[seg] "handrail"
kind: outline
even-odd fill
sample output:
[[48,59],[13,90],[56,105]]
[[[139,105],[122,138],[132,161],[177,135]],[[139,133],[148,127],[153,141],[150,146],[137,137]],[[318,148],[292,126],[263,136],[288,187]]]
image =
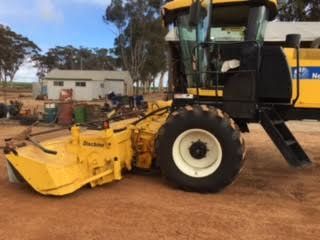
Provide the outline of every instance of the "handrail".
[[297,77],[296,79],[297,83],[296,82],[297,89],[297,95],[295,99],[293,101],[292,106],[294,107],[300,97],[300,48],[298,47],[296,47],[296,51],[297,65],[297,75],[296,73]]

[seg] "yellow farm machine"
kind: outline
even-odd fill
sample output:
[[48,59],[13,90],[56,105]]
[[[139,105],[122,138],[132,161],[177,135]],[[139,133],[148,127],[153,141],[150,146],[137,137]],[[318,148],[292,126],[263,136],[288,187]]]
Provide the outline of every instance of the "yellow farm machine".
[[39,143],[32,138],[28,132],[22,138],[28,145],[18,145],[18,139],[8,139],[5,150],[10,180],[26,182],[39,193],[47,195],[67,195],[87,184],[93,187],[121,179],[125,171],[129,171],[133,168],[152,169],[160,169],[161,173],[168,182],[181,189],[199,192],[218,192],[230,184],[240,172],[245,158],[245,147],[242,133],[249,131],[248,123],[260,123],[290,165],[296,167],[310,166],[311,161],[285,123],[289,120],[320,119],[320,49],[301,45],[300,35],[295,33],[287,35],[286,41],[276,44],[265,41],[266,26],[277,17],[277,0],[173,0],[166,3],[162,9],[164,25],[177,36],[175,40],[168,42],[170,68],[169,73],[169,87],[172,92],[172,100],[167,102],[161,101],[150,103],[143,117],[119,122],[100,130],[83,130],[78,126],[72,126],[70,136],[53,139]]

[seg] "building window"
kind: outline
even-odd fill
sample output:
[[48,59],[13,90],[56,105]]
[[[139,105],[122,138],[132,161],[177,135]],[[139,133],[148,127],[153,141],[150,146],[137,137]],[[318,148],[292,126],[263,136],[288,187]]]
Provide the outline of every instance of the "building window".
[[100,86],[102,88],[104,88],[104,83],[101,83]]
[[63,87],[64,86],[64,82],[62,81],[54,81],[53,85],[56,86]]
[[86,87],[86,82],[76,82],[75,85],[77,87]]

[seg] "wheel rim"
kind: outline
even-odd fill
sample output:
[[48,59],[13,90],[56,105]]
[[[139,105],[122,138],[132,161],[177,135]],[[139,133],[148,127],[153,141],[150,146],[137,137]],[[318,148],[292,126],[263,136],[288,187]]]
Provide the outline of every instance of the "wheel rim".
[[[220,165],[222,161],[222,149],[220,144],[217,138],[211,133],[205,130],[201,129],[190,129],[180,134],[176,139],[174,143],[172,152],[174,161],[179,170],[185,174],[192,177],[197,178],[201,178],[206,177],[210,175],[216,171]],[[206,147],[206,151],[204,151],[204,146]]]

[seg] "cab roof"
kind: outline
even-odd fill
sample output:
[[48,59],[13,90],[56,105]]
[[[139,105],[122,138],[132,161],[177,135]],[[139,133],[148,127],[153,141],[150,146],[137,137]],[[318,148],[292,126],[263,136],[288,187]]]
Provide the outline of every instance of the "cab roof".
[[[268,20],[273,20],[276,16],[278,13],[277,4],[277,0],[212,0],[213,5],[216,6],[230,5],[242,3],[246,3],[254,5],[258,4],[265,5],[269,8],[270,12],[270,19]],[[195,0],[174,0],[167,3],[163,6],[163,12],[164,16],[168,13],[184,9],[189,8]],[[202,0],[203,3],[204,0]]]

